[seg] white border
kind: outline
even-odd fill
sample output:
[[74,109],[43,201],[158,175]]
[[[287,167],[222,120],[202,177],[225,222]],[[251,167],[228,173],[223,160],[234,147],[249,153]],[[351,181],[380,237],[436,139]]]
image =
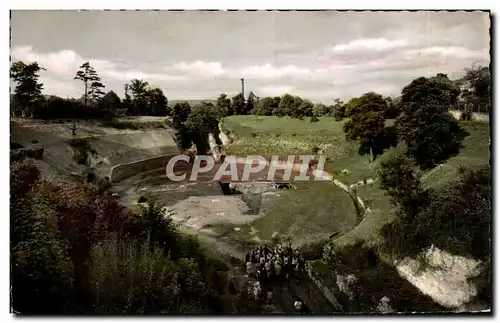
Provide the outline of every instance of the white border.
[[[302,1],[271,1],[267,0],[231,1],[191,1],[187,0],[172,2],[143,0],[139,1],[105,1],[101,0],[73,1],[25,1],[17,0],[10,3],[4,1],[1,5],[3,10],[1,16],[3,53],[5,53],[0,75],[4,75],[4,90],[0,92],[3,109],[0,130],[2,134],[1,165],[3,170],[0,174],[1,196],[3,201],[0,205],[2,209],[2,236],[6,241],[2,244],[4,259],[6,260],[9,253],[9,223],[8,216],[9,212],[8,201],[9,191],[7,169],[9,164],[8,160],[9,132],[9,99],[7,88],[9,82],[7,78],[9,66],[7,60],[9,53],[9,16],[6,9],[78,9],[82,8],[107,9],[212,9],[222,8],[241,9],[337,9],[401,9],[492,9],[495,13],[498,5],[498,1],[461,1],[457,0],[449,1],[421,0],[417,2],[408,2],[381,0],[375,1],[360,1],[352,0],[341,3],[337,1],[314,0]],[[9,313],[9,269],[6,264],[2,267],[0,294],[2,298],[0,302],[4,307],[3,313]],[[455,320],[455,317],[423,317],[415,319],[428,321],[435,320]],[[350,317],[334,317],[325,319],[342,320]],[[499,149],[499,143],[495,140],[495,152]],[[498,93],[497,83],[495,78],[495,93]],[[7,320],[14,320],[13,315],[8,315]],[[54,318],[42,318],[49,323]],[[281,318],[282,321],[289,320],[288,316]],[[498,33],[496,33],[494,42],[498,41]],[[365,316],[366,317],[357,317],[364,320],[371,318]],[[71,320],[84,320],[80,318],[71,318]],[[92,316],[92,320],[102,320]],[[493,104],[496,108],[497,99]],[[495,201],[497,200],[497,194],[494,195]],[[176,319],[169,316],[168,320]],[[258,318],[259,322],[265,318]],[[466,320],[476,319],[471,317]],[[500,222],[496,220],[496,226]],[[193,318],[184,320],[195,320]],[[495,177],[495,182],[499,178]],[[493,299],[498,300],[498,296]]]

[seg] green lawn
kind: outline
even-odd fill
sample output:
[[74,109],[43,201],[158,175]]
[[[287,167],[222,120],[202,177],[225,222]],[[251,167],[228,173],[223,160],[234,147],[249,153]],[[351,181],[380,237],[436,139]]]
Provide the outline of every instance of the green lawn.
[[343,132],[343,127],[344,121],[335,122],[334,118],[322,118],[317,122],[311,123],[308,118],[301,120],[285,117],[281,118],[268,116],[232,116],[222,120],[222,127],[224,131],[229,131],[229,135],[233,138],[233,142],[230,146],[227,153],[242,156],[256,154],[273,155],[311,154],[316,149],[321,149],[330,159],[336,159],[346,155],[352,150],[353,145],[345,141],[345,136]]
[[295,244],[299,245],[327,238],[335,231],[343,232],[352,228],[356,225],[357,212],[352,201],[346,192],[330,183],[316,183],[307,187],[303,186],[295,190],[286,190],[281,192],[281,197],[275,200],[268,210],[265,215],[248,224],[239,227],[241,231],[235,231],[231,225],[212,229],[217,230],[232,239],[242,242],[251,241],[257,238],[263,241],[270,241],[274,233],[278,233],[281,239],[289,239]]

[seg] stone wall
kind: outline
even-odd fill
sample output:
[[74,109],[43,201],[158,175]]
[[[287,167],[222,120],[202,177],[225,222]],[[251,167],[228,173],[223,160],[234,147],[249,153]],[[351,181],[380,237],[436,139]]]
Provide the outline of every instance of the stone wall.
[[311,279],[316,285],[323,293],[326,299],[334,306],[337,311],[344,312],[343,307],[340,303],[335,295],[335,291],[334,291],[330,288],[333,286],[327,286],[318,275],[315,274],[314,270],[309,262],[307,264],[307,271],[308,275]]
[[110,176],[111,183],[116,183],[135,175],[156,169],[165,168],[167,165],[170,159],[178,154],[168,154],[170,155],[165,155],[141,160],[128,163],[120,164],[113,166],[110,171]]

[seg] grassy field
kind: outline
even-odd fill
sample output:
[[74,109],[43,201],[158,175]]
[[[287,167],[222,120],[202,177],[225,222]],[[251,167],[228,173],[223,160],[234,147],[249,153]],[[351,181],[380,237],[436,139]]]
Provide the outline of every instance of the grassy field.
[[232,227],[218,228],[226,231],[222,233],[232,239],[240,242],[251,241],[270,241],[274,234],[278,233],[280,240],[290,239],[295,244],[300,245],[328,238],[334,231],[342,232],[353,228],[356,224],[357,212],[347,193],[329,183],[316,183],[308,187],[300,187],[296,190],[286,190],[281,192],[281,196],[274,202],[263,216],[250,223],[243,226],[239,226],[240,230],[236,232]]
[[232,116],[222,120],[222,127],[224,131],[229,131],[229,136],[234,140],[228,150],[228,154],[239,155],[263,154],[268,155],[277,154],[277,155],[306,154],[315,153],[315,150],[319,149],[331,159],[335,159],[346,156],[354,147],[345,141],[345,136],[343,132],[343,121],[336,122],[333,118],[322,118],[317,122],[311,123],[308,118],[301,120],[284,117],[283,118],[264,116]]

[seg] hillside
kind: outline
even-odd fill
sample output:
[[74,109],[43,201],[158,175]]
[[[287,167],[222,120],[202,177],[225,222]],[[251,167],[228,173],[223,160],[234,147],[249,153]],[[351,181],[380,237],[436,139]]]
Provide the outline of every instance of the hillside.
[[[11,141],[26,147],[44,147],[43,160],[37,160],[37,164],[44,173],[46,177],[56,179],[62,177],[70,177],[76,174],[80,175],[87,167],[77,164],[73,158],[74,151],[69,142],[74,138],[84,139],[89,142],[91,153],[91,166],[99,177],[108,176],[112,166],[119,164],[179,151],[172,137],[172,129],[165,126],[158,127],[158,117],[140,117],[138,118],[126,118],[115,123],[122,123],[124,127],[105,125],[99,121],[77,121],[76,137],[72,135],[72,120],[51,121],[35,120],[11,119]],[[141,130],[127,129],[132,119],[134,124],[139,123]]]

